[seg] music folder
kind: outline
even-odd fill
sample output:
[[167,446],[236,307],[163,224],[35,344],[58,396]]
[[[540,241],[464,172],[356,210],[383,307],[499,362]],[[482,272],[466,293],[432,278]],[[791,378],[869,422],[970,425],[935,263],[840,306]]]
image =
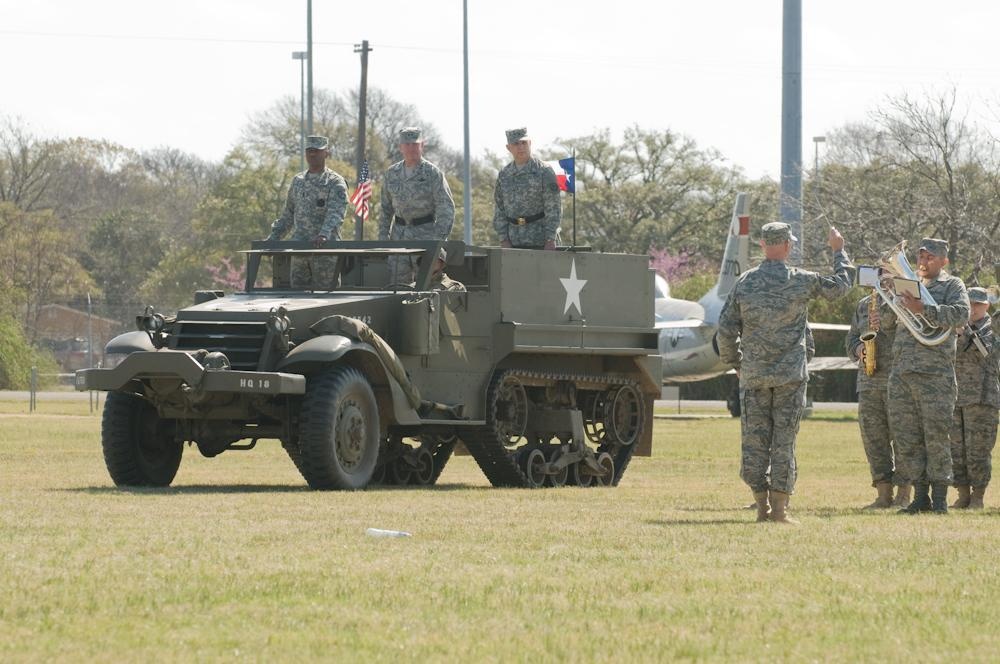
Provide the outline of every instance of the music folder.
[[894,289],[897,295],[901,295],[905,293],[909,294],[915,298],[921,298],[918,281],[901,277],[893,277]]

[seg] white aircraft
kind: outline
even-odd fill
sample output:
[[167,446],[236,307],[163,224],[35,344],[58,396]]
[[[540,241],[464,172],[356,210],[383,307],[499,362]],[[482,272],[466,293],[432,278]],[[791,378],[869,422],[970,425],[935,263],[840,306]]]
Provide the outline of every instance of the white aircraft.
[[[724,254],[716,285],[697,302],[671,298],[668,282],[658,274],[655,279],[655,323],[659,333],[659,351],[663,359],[663,378],[665,385],[706,380],[731,371],[732,367],[720,361],[716,337],[719,318],[723,306],[739,275],[749,267],[750,230],[749,195],[738,192],[731,220]],[[813,359],[809,367],[811,371],[843,369],[857,370],[857,365],[846,358],[823,357]],[[811,329],[848,332],[848,325],[810,323]]]

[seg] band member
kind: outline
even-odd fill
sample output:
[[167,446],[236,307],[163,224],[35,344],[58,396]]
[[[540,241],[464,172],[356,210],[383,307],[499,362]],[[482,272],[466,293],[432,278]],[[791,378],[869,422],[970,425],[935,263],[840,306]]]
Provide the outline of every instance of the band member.
[[[909,514],[930,511],[947,514],[947,486],[954,481],[949,436],[956,396],[955,367],[955,334],[942,343],[932,345],[916,330],[914,324],[904,325],[894,313],[883,317],[882,325],[887,328],[897,327],[893,345],[893,362],[888,385],[890,425],[906,477],[913,483],[914,500],[899,512]],[[918,251],[917,274],[934,303],[926,302],[908,293],[902,293],[902,306],[913,316],[917,316],[940,329],[965,325],[969,316],[969,302],[964,283],[944,270],[948,263],[948,241],[924,237]]]
[[968,323],[961,331],[957,341],[956,365],[957,397],[951,436],[951,449],[955,485],[959,496],[952,508],[983,509],[985,492],[991,478],[991,454],[996,442],[1000,404],[1000,340],[993,334],[991,318],[987,312],[989,306],[988,293],[983,287],[968,288],[971,312]]
[[[895,334],[895,329],[886,330],[881,325],[882,312],[889,313],[888,306],[873,292],[860,300],[854,313],[845,343],[848,357],[860,363],[857,377],[858,419],[864,448],[877,498],[864,509],[885,509],[895,506],[905,506],[909,503],[910,486],[896,467],[897,456],[891,434],[887,404],[888,379],[892,362],[892,345]],[[897,487],[895,499],[892,492]]]

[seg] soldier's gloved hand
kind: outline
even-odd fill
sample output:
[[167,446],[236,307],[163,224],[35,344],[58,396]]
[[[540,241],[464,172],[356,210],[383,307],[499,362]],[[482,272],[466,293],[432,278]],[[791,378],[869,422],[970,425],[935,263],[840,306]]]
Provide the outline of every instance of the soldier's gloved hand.
[[317,234],[313,239],[313,243],[316,248],[320,247],[327,242],[327,236],[321,234]]
[[502,240],[500,244],[501,247],[506,248],[512,248],[512,243],[508,240]]
[[276,234],[276,233],[272,232],[263,240],[268,241],[276,241],[280,239]]
[[554,250],[556,249],[556,245],[554,240],[547,240],[544,245],[543,249],[546,250]]

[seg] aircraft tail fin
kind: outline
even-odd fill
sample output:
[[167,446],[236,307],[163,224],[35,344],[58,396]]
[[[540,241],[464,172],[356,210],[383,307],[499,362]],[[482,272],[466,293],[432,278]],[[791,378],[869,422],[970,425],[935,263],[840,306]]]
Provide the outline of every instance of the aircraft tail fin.
[[724,300],[732,289],[738,276],[749,267],[750,228],[749,197],[747,193],[741,192],[737,194],[727,238],[725,251],[717,282],[716,294]]

